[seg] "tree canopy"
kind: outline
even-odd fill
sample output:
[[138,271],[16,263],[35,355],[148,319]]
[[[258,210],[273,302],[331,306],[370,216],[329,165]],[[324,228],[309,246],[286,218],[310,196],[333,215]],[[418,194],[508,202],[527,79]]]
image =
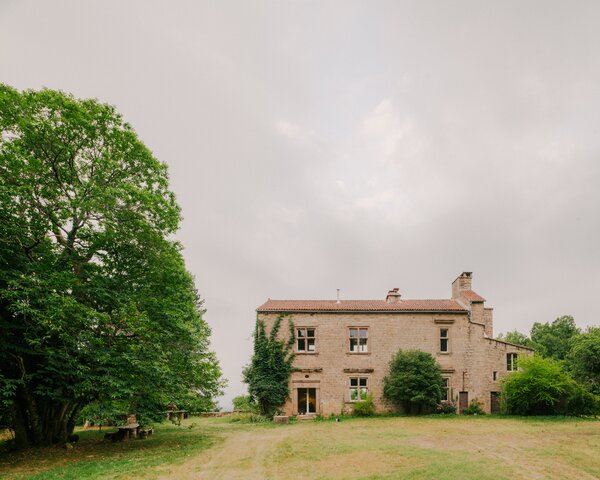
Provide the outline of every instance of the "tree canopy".
[[576,326],[574,318],[568,314],[557,318],[551,323],[534,323],[530,334],[532,343],[534,347],[541,355],[558,360],[564,360],[568,353],[575,337],[580,333],[580,329]]
[[416,350],[409,350],[405,351],[399,350],[390,361],[388,374],[384,379],[384,398],[407,413],[420,413],[434,408],[442,399],[445,387],[440,367],[431,354]]
[[179,244],[170,239],[180,222],[180,210],[168,185],[167,167],[153,156],[114,107],[91,100],[79,100],[61,92],[49,90],[20,92],[0,83],[0,351],[0,408],[15,430],[18,446],[62,441],[71,432],[80,409],[93,401],[123,401],[129,410],[149,419],[170,402],[198,401],[207,409],[222,386],[220,367],[209,347],[210,329],[202,318],[203,308],[190,274],[186,271]]
[[571,349],[567,357],[567,364],[575,379],[584,385],[594,394],[600,395],[600,327],[591,327],[584,333],[573,339]]

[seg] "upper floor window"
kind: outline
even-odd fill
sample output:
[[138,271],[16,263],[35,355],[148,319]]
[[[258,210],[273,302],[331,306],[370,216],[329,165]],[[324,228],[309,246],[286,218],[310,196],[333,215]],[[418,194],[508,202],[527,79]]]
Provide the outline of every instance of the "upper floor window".
[[517,353],[508,353],[507,356],[507,371],[516,371],[517,369]]
[[350,400],[353,401],[365,400],[368,394],[368,377],[350,377]]
[[368,328],[358,327],[349,328],[350,352],[361,353],[368,352]]
[[445,329],[440,329],[440,352],[449,352],[449,330],[444,328]]
[[316,328],[296,328],[297,338],[297,351],[311,353],[316,351]]

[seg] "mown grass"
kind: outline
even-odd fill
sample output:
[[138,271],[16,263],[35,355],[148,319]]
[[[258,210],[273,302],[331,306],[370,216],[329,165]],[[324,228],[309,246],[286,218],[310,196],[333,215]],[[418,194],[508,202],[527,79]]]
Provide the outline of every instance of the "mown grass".
[[161,424],[150,439],[118,443],[102,442],[103,433],[92,431],[80,432],[81,440],[74,450],[68,451],[58,447],[38,449],[22,453],[0,453],[0,479],[18,479],[157,478],[264,479],[296,479],[301,471],[319,479],[389,479],[490,480],[539,478],[564,479],[600,478],[600,420],[568,417],[442,416],[411,417],[388,416],[364,419],[341,416],[341,421],[296,422],[289,425],[275,425],[271,423],[252,423],[248,418],[197,418],[185,421],[182,427]]

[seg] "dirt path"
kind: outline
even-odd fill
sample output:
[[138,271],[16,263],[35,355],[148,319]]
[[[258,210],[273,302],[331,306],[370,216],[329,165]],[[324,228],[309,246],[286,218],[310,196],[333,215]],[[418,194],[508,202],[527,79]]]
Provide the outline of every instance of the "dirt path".
[[256,429],[251,431],[232,431],[218,434],[224,437],[224,442],[215,447],[204,452],[197,457],[185,463],[171,469],[169,473],[158,477],[162,480],[171,479],[190,479],[199,480],[210,479],[214,480],[257,479],[275,478],[265,470],[265,464],[268,463],[267,455],[274,445],[285,439],[289,434],[289,430],[283,429]]

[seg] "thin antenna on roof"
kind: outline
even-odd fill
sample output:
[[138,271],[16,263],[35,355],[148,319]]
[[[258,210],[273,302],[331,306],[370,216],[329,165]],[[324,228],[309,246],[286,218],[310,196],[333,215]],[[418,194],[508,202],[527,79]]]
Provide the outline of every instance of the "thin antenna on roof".
[[340,290],[339,288],[335,289],[337,290],[337,299],[336,303],[339,304],[340,304]]

